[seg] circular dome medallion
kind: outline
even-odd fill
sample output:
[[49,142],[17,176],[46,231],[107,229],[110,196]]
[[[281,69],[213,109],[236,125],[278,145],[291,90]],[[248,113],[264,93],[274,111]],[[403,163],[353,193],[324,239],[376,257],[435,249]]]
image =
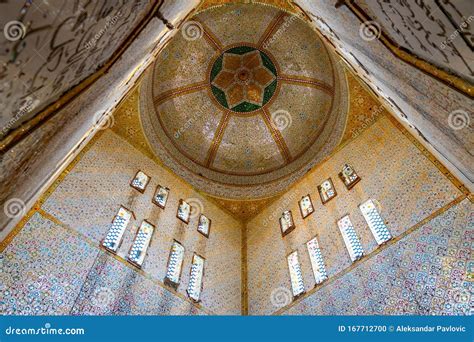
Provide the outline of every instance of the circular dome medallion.
[[343,134],[348,110],[348,89],[342,65],[310,26],[301,18],[273,7],[259,4],[238,4],[234,3],[207,9],[189,19],[188,24],[200,31],[191,38],[184,29],[173,37],[156,59],[140,86],[140,119],[144,133],[153,151],[167,167],[199,190],[217,197],[229,199],[249,199],[269,197],[284,191],[302,177],[311,168],[328,156],[338,144]]
[[256,48],[246,45],[229,48],[214,61],[211,68],[210,77],[211,90],[214,97],[221,106],[228,110],[240,113],[245,113],[257,111],[266,105],[275,94],[277,90],[278,76],[276,64],[266,53]]

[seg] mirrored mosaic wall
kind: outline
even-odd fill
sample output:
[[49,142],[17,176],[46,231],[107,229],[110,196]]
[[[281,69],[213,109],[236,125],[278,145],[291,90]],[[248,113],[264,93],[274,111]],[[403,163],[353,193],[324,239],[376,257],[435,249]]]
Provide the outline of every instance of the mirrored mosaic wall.
[[299,315],[414,315],[473,315],[473,276],[474,262],[472,258],[471,243],[474,230],[474,217],[473,204],[467,199],[423,225],[413,232],[366,261],[352,271],[343,275],[318,291],[283,311],[282,314]]
[[[62,301],[57,307],[59,311],[41,306],[36,309],[41,313],[109,314],[241,314],[241,224],[214,204],[193,191],[189,186],[145,156],[108,129],[100,134],[56,187],[46,194],[47,198],[40,210],[18,234],[2,255],[8,264],[21,260],[28,274],[18,277],[12,266],[1,275],[7,279],[1,285],[8,290],[8,296],[15,304],[6,308],[7,312],[21,314],[33,308],[22,299],[36,295],[43,296],[42,286],[54,286],[56,280],[69,291],[55,298]],[[177,217],[180,200],[188,203],[187,224]],[[17,244],[27,245],[25,241],[36,241],[26,250]],[[182,248],[172,248],[177,241]],[[9,290],[17,287],[21,293]],[[56,240],[55,235],[62,238],[63,242]],[[54,276],[50,280],[45,278],[50,274]],[[54,237],[48,243],[49,235]]]
[[[370,127],[314,171],[309,173],[301,182],[247,223],[248,297],[248,308],[251,315],[285,313],[297,297],[295,304],[311,300],[305,298],[321,298],[318,293],[338,282],[340,278],[351,279],[351,283],[342,285],[346,292],[339,292],[340,300],[352,300],[348,287],[364,292],[370,282],[377,286],[377,277],[382,272],[396,272],[395,267],[387,263],[378,267],[375,263],[371,270],[374,275],[360,283],[350,275],[367,263],[373,263],[374,255],[379,250],[393,249],[398,237],[437,211],[450,205],[464,195],[393,123],[390,118],[383,116]],[[336,190],[337,195],[323,204],[323,198],[319,196],[318,186],[330,178]],[[346,185],[343,175],[338,177],[348,161],[360,178],[355,186]],[[301,270],[298,281],[293,280],[286,257],[297,251]],[[292,212],[290,223],[284,227],[291,231],[283,237],[280,222],[284,211]],[[324,290],[328,307],[320,312],[329,312],[334,295]],[[350,225],[341,230],[337,222],[346,216]],[[333,311],[329,314],[348,313],[341,304],[338,312]],[[308,216],[303,212],[312,206],[313,210]],[[311,206],[309,201],[301,201],[309,194],[311,198]],[[465,264],[466,256],[460,256],[459,262]],[[360,311],[371,312],[366,304]],[[464,271],[459,277],[466,279],[467,275]],[[309,242],[317,237],[317,245]],[[408,271],[402,264],[400,272]],[[417,296],[424,297],[421,293],[414,290]],[[361,271],[361,277],[368,276]]]
[[[474,222],[472,202],[459,200],[465,196],[384,116],[370,128],[338,152],[286,194],[263,211],[245,227],[215,205],[195,192],[190,187],[146,157],[110,130],[101,133],[80,158],[46,195],[45,201],[0,255],[0,311],[9,314],[164,314],[240,314],[242,307],[242,247],[247,253],[248,314],[390,314],[413,313],[467,314],[471,305],[473,263],[470,259],[470,243]],[[351,243],[346,243],[337,221],[347,216],[364,252],[351,260]],[[348,160],[360,176],[360,182],[351,188],[336,176]],[[316,187],[331,177],[338,194],[324,205]],[[288,223],[289,233],[282,237],[280,217]],[[139,169],[149,178],[134,182]],[[369,147],[376,157],[363,159]],[[246,229],[246,239],[242,240],[242,229]],[[451,206],[446,212],[436,213]],[[137,250],[145,253],[130,253]]]

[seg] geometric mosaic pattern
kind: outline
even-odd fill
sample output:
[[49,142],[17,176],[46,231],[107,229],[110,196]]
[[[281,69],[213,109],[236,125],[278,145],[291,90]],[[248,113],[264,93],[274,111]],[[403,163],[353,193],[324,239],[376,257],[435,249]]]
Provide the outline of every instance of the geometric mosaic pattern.
[[353,262],[363,257],[364,253],[360,240],[348,215],[346,215],[337,222],[339,228],[345,243],[351,259]]
[[316,237],[307,242],[306,246],[309,254],[313,272],[316,284],[320,284],[321,283],[328,278],[328,276],[325,267],[324,262],[317,238]]
[[[176,297],[186,301],[187,305],[191,303],[186,292],[189,280],[193,251],[206,258],[205,287],[200,294],[200,304],[206,312],[221,314],[239,314],[241,309],[241,269],[240,265],[241,253],[239,244],[241,240],[240,224],[228,214],[207,199],[202,197],[176,176],[168,172],[136,150],[129,144],[110,130],[105,130],[49,196],[41,208],[98,248],[111,226],[111,219],[115,216],[120,205],[133,210],[134,215],[122,238],[122,243],[115,254],[122,260],[117,264],[131,268],[130,274],[141,273],[154,280],[143,288],[130,290],[139,292],[146,296],[145,291],[154,292],[162,285],[166,277],[168,258],[174,240],[179,241],[185,248],[185,252],[180,281],[175,294],[165,290],[166,296]],[[208,239],[196,231],[199,215],[191,216],[189,225],[185,225],[175,217],[180,196],[199,199],[206,213],[213,217],[213,234]],[[145,254],[143,249],[140,256],[146,257],[139,270],[126,261],[140,225],[146,219],[155,226],[152,239]],[[130,181],[139,168],[143,170],[150,176],[150,181],[143,194],[130,186]],[[165,210],[160,208],[152,202],[158,184],[166,184],[171,188]],[[127,283],[118,272],[117,276],[111,271],[104,286],[120,292],[129,292],[123,287]],[[148,314],[154,310],[148,306],[139,311]],[[170,310],[178,314],[186,314],[179,310],[180,304],[178,308]],[[134,312],[139,309],[133,306],[130,312]],[[159,300],[148,305],[159,305]],[[155,295],[164,297],[160,292]],[[140,295],[139,304],[143,300]]]
[[230,49],[224,52],[214,63],[211,72],[211,89],[216,99],[224,108],[239,112],[249,112],[259,109],[266,104],[275,93],[277,86],[277,70],[270,58],[263,52],[248,46],[238,46]]
[[[330,158],[314,172],[309,172],[304,180],[267,207],[262,209],[257,216],[247,223],[247,242],[249,315],[267,315],[283,309],[274,305],[271,300],[273,291],[282,287],[291,290],[285,254],[298,249],[307,296],[311,297],[331,284],[345,272],[351,272],[372,259],[363,258],[360,262],[353,264],[350,259],[343,239],[338,230],[334,219],[348,213],[367,257],[379,252],[379,247],[359,208],[360,203],[370,198],[376,198],[385,207],[383,220],[386,221],[394,240],[411,228],[459,198],[463,193],[413,143],[393,122],[391,118],[382,115],[376,122]],[[348,191],[339,178],[335,179],[338,195],[332,200],[324,205],[319,201],[312,202],[316,210],[304,220],[300,215],[294,215],[295,226],[299,227],[283,239],[276,219],[282,210],[298,211],[298,200],[305,194],[316,195],[315,185],[320,184],[329,177],[338,174],[343,164],[348,162],[359,174],[361,181],[352,189]],[[305,243],[316,235],[323,255],[328,278],[312,292],[310,285],[314,283],[311,261],[307,255]],[[353,280],[345,289],[345,295],[341,293],[341,297],[348,301],[352,292],[364,286],[366,275],[361,275],[363,282]],[[364,160],[368,146],[377,154],[370,158]],[[370,281],[377,282],[376,274]],[[374,265],[369,271],[380,266]],[[339,308],[341,312],[346,312],[344,308]],[[354,309],[351,314],[358,314]],[[447,278],[446,285],[451,281]]]
[[360,205],[359,207],[374,237],[379,245],[384,243],[391,239],[392,237],[379,213],[373,200],[368,200]]
[[122,207],[121,206],[118,213],[115,217],[112,223],[109,231],[102,245],[112,252],[116,252],[122,240],[123,235],[129,223],[132,216],[131,212]]
[[35,214],[0,255],[0,313],[8,315],[63,315],[68,313],[82,287],[88,271],[99,252],[98,248],[93,248],[77,236],[70,234],[62,228],[45,219],[40,214]]
[[199,301],[202,288],[202,282],[204,274],[204,265],[205,259],[194,253],[193,257],[191,269],[189,282],[187,292],[190,298],[197,302]]
[[[38,213],[34,215],[0,256],[0,312],[16,314],[132,314],[207,314],[188,300],[162,286],[161,281],[165,277],[166,260],[172,240],[165,240],[172,222],[176,222],[176,207],[161,211],[150,203],[156,183],[145,196],[130,188],[128,181],[135,170],[124,170],[130,160],[124,160],[110,169],[123,180],[99,178],[91,170],[103,169],[94,164],[94,158],[120,155],[107,149],[125,150],[128,146],[116,144],[120,140],[111,135],[93,147],[89,160],[84,159],[70,172],[43,207],[60,219],[67,221],[66,226],[55,224]],[[323,221],[317,215],[337,202],[345,193],[340,193],[337,199],[325,206],[319,205],[307,222],[314,219],[318,224],[316,233],[296,214],[296,225],[306,228],[296,230],[289,237],[296,238],[300,232],[317,234],[322,246],[329,277],[315,292],[284,311],[291,314],[404,314],[470,314],[473,306],[472,285],[474,262],[472,258],[474,219],[472,204],[466,200],[392,244],[383,247],[377,255],[371,254],[354,268],[338,277],[332,277],[340,266],[333,263],[335,248],[323,233]],[[158,222],[159,238],[150,243],[149,256],[140,272],[99,249],[99,240],[105,237],[110,226],[110,218],[117,213],[117,202],[133,208],[139,223],[143,218],[142,207],[151,208],[156,215],[152,222]],[[442,179],[428,184],[420,184],[413,201],[414,188],[391,202],[371,191],[386,187],[388,193],[380,192],[384,196],[394,193],[390,182],[365,183],[368,177],[363,177],[361,186],[372,198],[382,198],[383,203],[408,202],[410,210],[401,210],[394,204],[386,214],[395,238],[413,224],[460,194]],[[221,259],[232,253],[231,260],[239,260],[240,252],[230,251],[216,259],[212,253],[206,255],[206,289],[195,297],[225,312],[227,301],[234,291],[241,292],[237,283],[229,283],[222,275],[231,264],[222,265]],[[224,243],[213,238],[219,236],[219,215],[210,213],[215,220],[215,234],[207,240],[195,232],[196,217],[189,226],[190,235],[199,243],[179,237],[190,251],[199,250],[204,240],[212,251],[238,244],[241,240],[238,233]],[[279,268],[268,253],[263,270],[257,269],[255,259],[250,259],[249,268],[256,269],[275,286],[272,276],[282,274],[288,282],[288,268]],[[299,249],[288,238],[283,242],[277,227],[273,226],[276,238],[271,240],[271,252],[285,251],[285,243],[293,250]],[[300,274],[302,284],[312,281],[307,255],[301,253]],[[375,242],[369,229],[360,229],[360,239],[365,250],[370,253]],[[133,227],[124,233],[123,244],[116,253],[121,256],[131,245],[137,227]],[[357,206],[361,198],[348,202],[355,208],[350,214],[355,226],[363,228],[364,220]],[[92,198],[83,197],[83,184],[100,189],[110,186],[111,191],[88,191]],[[330,238],[341,243],[339,250],[346,252],[332,220]],[[184,284],[201,284],[202,277],[189,280],[187,272],[183,272]],[[427,176],[436,181],[439,172],[428,169]],[[292,200],[293,210],[298,210],[298,199],[304,191]],[[123,183],[126,197],[120,197],[120,192],[109,192],[120,188]],[[428,200],[419,194],[432,193],[435,189],[436,194]],[[157,251],[157,244],[163,241],[164,249]],[[107,206],[107,215],[96,213]],[[339,254],[339,260],[343,267],[346,259]],[[303,247],[308,238],[307,234],[299,246]],[[414,165],[420,166],[419,159],[413,158]],[[167,212],[172,219],[162,221]],[[183,225],[179,222],[179,233],[183,233]],[[234,279],[240,275],[232,272],[230,278]],[[206,202],[206,212],[213,209]],[[384,167],[383,163],[377,163],[376,168]],[[111,166],[107,159],[100,162]],[[213,281],[207,281],[213,272]],[[173,189],[180,188],[171,182]],[[171,203],[179,202],[176,196]],[[400,217],[406,220],[393,222]],[[220,281],[226,282],[221,289]],[[152,180],[160,178],[153,174]],[[259,299],[252,296],[252,302]],[[402,145],[399,140],[395,147]]]
[[93,244],[86,242],[82,236],[52,222],[36,212],[30,219],[14,239],[0,255],[0,314],[11,315],[173,315],[201,315],[206,313],[182,298],[175,295],[153,280],[138,273],[134,269],[115,259]]
[[287,258],[293,295],[295,297],[299,296],[305,292],[305,289],[301,267],[298,256],[298,252],[294,250]]
[[139,267],[143,264],[149,244],[150,244],[155,227],[147,221],[143,221],[136,236],[128,257],[128,260],[134,264]]
[[424,315],[474,315],[474,291],[473,272],[468,269],[474,265],[472,253],[472,242],[474,238],[474,207],[470,200],[466,199],[371,258],[363,262],[356,268],[284,311],[283,314],[311,315],[405,315],[409,314]]
[[181,272],[184,255],[185,250],[183,246],[178,242],[174,240],[171,250],[168,263],[168,267],[165,281],[167,280],[175,286],[177,286],[179,283]]

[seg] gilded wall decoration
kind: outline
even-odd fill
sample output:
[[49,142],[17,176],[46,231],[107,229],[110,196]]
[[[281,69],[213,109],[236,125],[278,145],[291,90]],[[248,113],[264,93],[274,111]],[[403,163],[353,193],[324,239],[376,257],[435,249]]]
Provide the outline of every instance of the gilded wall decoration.
[[203,11],[188,21],[200,34],[192,35],[183,27],[182,35],[176,36],[158,57],[153,70],[148,73],[141,87],[141,120],[146,137],[154,151],[163,163],[198,189],[221,198],[245,200],[272,196],[282,191],[333,150],[341,139],[347,115],[347,85],[343,69],[319,37],[301,18],[268,6],[253,4],[231,4]]

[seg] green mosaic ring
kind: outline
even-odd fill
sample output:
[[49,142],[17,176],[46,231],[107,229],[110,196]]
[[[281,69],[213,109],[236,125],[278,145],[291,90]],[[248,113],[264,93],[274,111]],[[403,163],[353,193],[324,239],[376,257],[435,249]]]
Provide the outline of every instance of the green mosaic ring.
[[278,83],[277,76],[277,68],[272,60],[266,53],[261,51],[254,47],[243,45],[244,46],[233,47],[227,50],[217,58],[212,66],[210,74],[210,83],[212,92],[217,102],[225,108],[238,113],[246,113],[258,110],[267,104],[276,92]]

